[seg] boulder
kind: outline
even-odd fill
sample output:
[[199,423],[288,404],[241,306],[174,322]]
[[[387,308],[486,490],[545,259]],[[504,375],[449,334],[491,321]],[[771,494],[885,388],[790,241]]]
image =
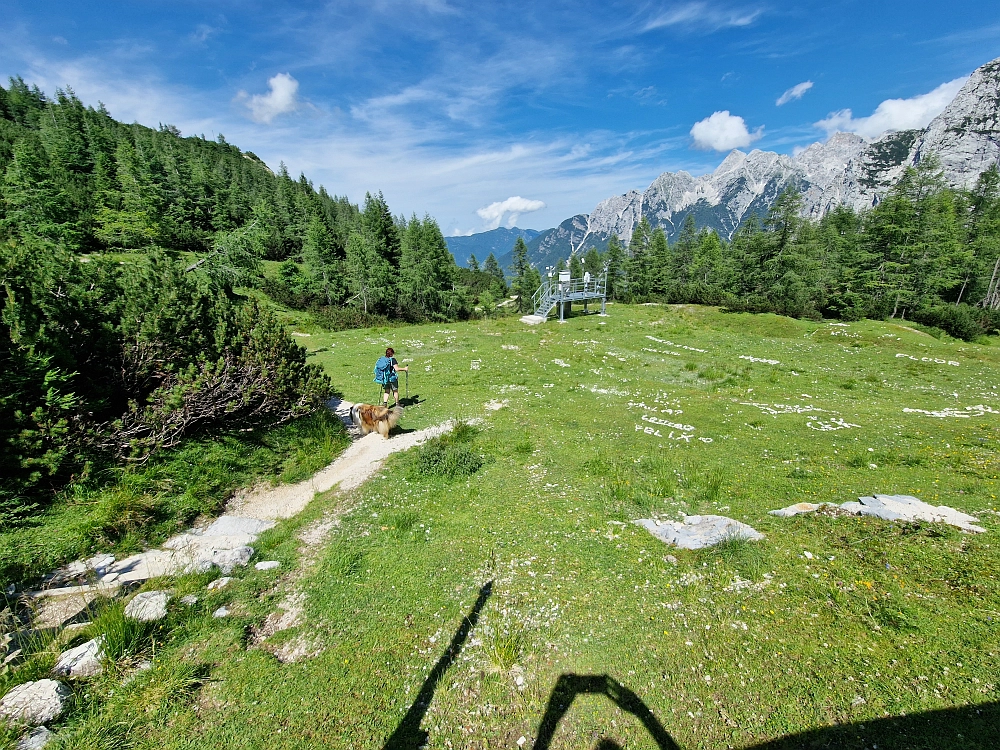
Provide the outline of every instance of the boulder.
[[91,640],[75,648],[67,650],[61,654],[53,670],[54,674],[74,678],[85,678],[100,674],[103,670],[102,662],[103,652],[103,636]]
[[49,679],[28,682],[13,688],[0,700],[0,716],[14,722],[35,725],[45,724],[58,718],[65,711],[72,692],[68,686],[60,681]]
[[765,538],[762,534],[748,525],[727,517],[713,515],[685,516],[682,522],[641,519],[635,522],[663,541],[683,549],[699,549],[717,544],[721,542],[736,538],[756,541]]
[[172,595],[167,591],[149,591],[137,594],[125,607],[124,615],[132,619],[149,622],[165,618],[167,614],[167,604]]
[[279,561],[262,561],[255,564],[255,569],[261,571],[271,570],[279,568],[281,564]]

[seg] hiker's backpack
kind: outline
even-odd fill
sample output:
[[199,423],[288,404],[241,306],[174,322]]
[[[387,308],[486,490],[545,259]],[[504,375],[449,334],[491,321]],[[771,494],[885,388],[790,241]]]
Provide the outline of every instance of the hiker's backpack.
[[374,372],[374,382],[385,385],[393,380],[394,371],[391,358],[384,356],[378,359],[375,365]]

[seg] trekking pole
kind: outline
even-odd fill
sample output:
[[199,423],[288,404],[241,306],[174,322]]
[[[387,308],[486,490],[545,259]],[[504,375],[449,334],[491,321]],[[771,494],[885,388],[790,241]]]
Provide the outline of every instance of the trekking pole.
[[406,396],[407,400],[409,399],[408,390],[408,370],[409,369],[405,370],[406,376],[405,380]]

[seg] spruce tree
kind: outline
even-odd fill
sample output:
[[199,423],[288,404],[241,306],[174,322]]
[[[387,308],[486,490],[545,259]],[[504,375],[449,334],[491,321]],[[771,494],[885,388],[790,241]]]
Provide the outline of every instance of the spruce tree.
[[533,285],[533,279],[531,273],[532,268],[528,260],[528,250],[523,238],[518,237],[513,248],[513,257],[512,268],[514,279],[512,292],[518,296],[518,312],[531,312],[532,297],[538,285]]

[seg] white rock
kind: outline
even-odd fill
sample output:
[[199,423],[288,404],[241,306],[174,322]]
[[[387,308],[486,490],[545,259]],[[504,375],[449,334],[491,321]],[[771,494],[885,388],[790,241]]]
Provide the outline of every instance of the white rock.
[[806,502],[802,502],[791,505],[785,508],[769,511],[770,515],[785,517],[789,517],[806,513],[813,512],[820,508],[823,504],[815,504]]
[[263,561],[256,563],[254,567],[258,570],[263,571],[275,569],[280,567],[281,563],[278,561]]
[[229,616],[229,612],[228,607],[222,606],[213,612],[213,618],[223,618]]
[[150,591],[137,594],[125,607],[124,615],[132,619],[143,621],[157,621],[167,616],[167,604],[172,595],[166,591]]
[[54,737],[54,733],[42,725],[34,728],[18,740],[14,750],[41,750],[47,746]]
[[206,588],[209,590],[220,590],[228,585],[233,579],[230,577],[221,577],[209,583]]
[[219,568],[222,573],[229,574],[237,567],[246,567],[254,553],[253,547],[243,546],[235,549],[221,550],[213,550],[208,556],[197,561],[192,570],[196,572],[205,572],[214,567]]
[[940,522],[955,526],[966,531],[978,533],[986,532],[984,528],[974,525],[979,519],[946,506],[932,506],[912,496],[900,495],[876,495],[869,497],[860,497],[857,503],[844,503],[840,507],[844,510],[862,515],[874,516],[888,520],[898,520]]
[[955,526],[967,532],[982,533],[985,529],[974,524],[979,523],[977,518],[947,506],[932,506],[912,496],[902,495],[877,495],[860,497],[857,502],[846,502],[841,505],[800,503],[781,509],[770,511],[770,515],[783,516],[790,516],[814,511],[824,506],[857,515],[872,516],[888,520],[940,522]]
[[251,535],[255,538],[261,533],[275,526],[275,521],[270,521],[236,516],[224,515],[218,518],[203,532],[203,536],[231,536],[240,534]]
[[53,674],[75,678],[85,678],[100,674],[103,670],[102,660],[103,656],[103,637],[99,637],[72,649],[67,650],[61,654],[53,670]]
[[717,544],[726,540],[736,538],[751,540],[759,540],[765,538],[762,534],[748,525],[727,517],[713,515],[685,516],[683,523],[671,521],[655,521],[651,519],[640,519],[635,522],[663,541],[683,549],[699,549]]
[[168,550],[151,549],[116,562],[109,567],[108,573],[118,573],[114,583],[118,584],[143,581],[156,577],[172,575],[180,572],[183,561],[175,552]]
[[35,725],[45,724],[61,716],[66,708],[72,692],[69,687],[62,682],[50,679],[43,679],[20,685],[10,690],[0,701],[0,716],[14,722]]
[[184,596],[180,598],[181,603],[185,604],[187,606],[192,606],[198,602],[198,597],[192,594]]

